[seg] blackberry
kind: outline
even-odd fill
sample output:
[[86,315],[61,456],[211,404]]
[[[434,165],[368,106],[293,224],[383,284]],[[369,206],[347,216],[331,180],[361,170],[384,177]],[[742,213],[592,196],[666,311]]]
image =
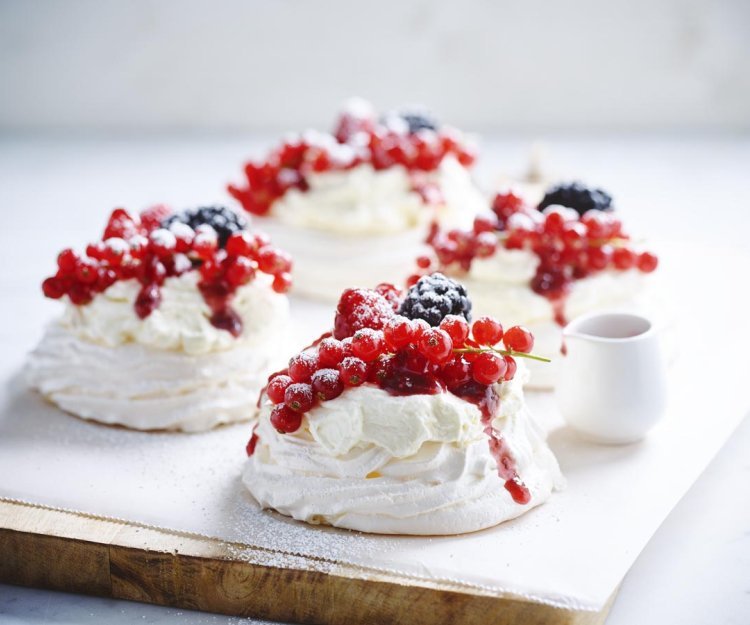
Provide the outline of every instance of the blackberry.
[[439,123],[431,116],[427,112],[419,110],[404,110],[387,114],[383,120],[384,124],[390,127],[399,126],[405,122],[408,127],[408,132],[412,134],[424,129],[428,130],[437,131],[439,127]]
[[606,211],[612,208],[612,197],[602,189],[588,188],[580,182],[573,182],[556,185],[548,190],[538,207],[539,211],[550,205],[560,205],[574,209],[581,215],[590,209]]
[[423,277],[413,286],[408,291],[399,309],[399,314],[411,319],[422,319],[432,326],[438,326],[443,319],[450,314],[463,316],[467,321],[471,321],[471,304],[464,286],[440,273],[434,273]]
[[161,227],[168,228],[173,223],[178,222],[186,224],[194,229],[201,225],[209,225],[215,230],[218,236],[219,245],[224,248],[231,234],[247,228],[248,222],[244,217],[233,211],[224,207],[212,206],[186,210],[170,216],[161,223]]

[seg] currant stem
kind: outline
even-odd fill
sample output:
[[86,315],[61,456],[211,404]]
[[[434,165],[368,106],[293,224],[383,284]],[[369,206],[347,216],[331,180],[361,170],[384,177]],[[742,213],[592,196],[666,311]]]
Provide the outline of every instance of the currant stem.
[[551,362],[551,359],[535,355],[522,352],[518,352],[511,350],[502,350],[489,346],[485,348],[462,348],[453,350],[454,353],[475,353],[477,354],[489,351],[497,353],[504,356],[520,357],[548,363]]

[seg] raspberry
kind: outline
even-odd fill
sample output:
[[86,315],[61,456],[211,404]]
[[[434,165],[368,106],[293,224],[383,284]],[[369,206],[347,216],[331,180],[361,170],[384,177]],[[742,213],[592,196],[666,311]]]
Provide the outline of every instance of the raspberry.
[[389,283],[381,283],[376,286],[374,290],[385,298],[390,303],[394,310],[398,308],[401,298],[401,290]]
[[468,322],[471,317],[471,305],[465,288],[457,282],[448,278],[439,272],[434,274],[422,277],[415,285],[410,288],[399,310],[399,314],[411,319],[422,319],[432,326],[438,326],[445,317],[452,314],[463,316]]
[[601,211],[610,210],[612,206],[612,197],[603,190],[584,186],[581,182],[571,182],[557,185],[547,190],[546,194],[538,206],[539,210],[552,205],[560,205],[574,209],[580,216],[589,210],[597,210]]
[[366,328],[378,330],[382,329],[387,321],[394,316],[394,311],[387,299],[375,291],[367,289],[347,289],[343,293],[338,303],[334,326],[334,337],[340,340],[353,335],[359,330]]
[[161,227],[162,222],[168,218],[172,214],[172,210],[167,205],[156,205],[143,210],[140,214],[140,218],[141,224],[146,231],[149,232],[158,228]]
[[312,376],[311,385],[315,396],[322,401],[330,400],[340,396],[344,389],[344,384],[338,370],[329,368],[317,370]]

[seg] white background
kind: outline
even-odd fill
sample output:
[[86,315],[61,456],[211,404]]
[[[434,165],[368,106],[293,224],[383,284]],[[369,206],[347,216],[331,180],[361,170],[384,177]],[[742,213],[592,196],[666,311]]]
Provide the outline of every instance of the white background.
[[750,3],[745,0],[466,0],[319,0],[34,0],[3,0],[0,4],[0,127],[19,129],[191,130],[280,129],[327,125],[340,101],[354,94],[370,98],[381,108],[422,101],[451,123],[476,130],[605,129],[736,130],[750,127]]

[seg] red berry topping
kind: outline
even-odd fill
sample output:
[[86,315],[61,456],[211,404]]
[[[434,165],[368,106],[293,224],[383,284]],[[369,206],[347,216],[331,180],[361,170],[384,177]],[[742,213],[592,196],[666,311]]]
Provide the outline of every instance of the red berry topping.
[[444,366],[441,373],[443,381],[449,389],[454,389],[468,382],[472,379],[472,365],[461,356],[457,356]]
[[273,403],[278,404],[283,402],[285,398],[285,391],[293,382],[292,378],[287,375],[280,374],[273,377],[269,382],[266,389],[266,393],[268,397]]
[[290,273],[286,272],[282,272],[274,276],[272,287],[275,292],[283,294],[288,292],[292,285],[292,277]]
[[345,385],[350,386],[358,386],[366,381],[368,374],[368,368],[367,363],[360,359],[355,357],[345,357],[339,365],[338,369],[341,375],[341,378]]
[[449,334],[444,330],[437,328],[429,328],[420,335],[418,342],[418,348],[420,353],[431,362],[440,363],[444,362],[452,357],[453,343]]
[[246,284],[253,280],[256,273],[257,263],[245,257],[240,256],[230,260],[225,270],[225,276],[227,281],[231,286],[236,287]]
[[639,270],[645,273],[649,273],[654,271],[658,265],[658,260],[657,256],[651,253],[647,252],[643,252],[638,256],[637,263]]
[[334,399],[340,395],[344,389],[344,384],[341,378],[341,375],[337,369],[325,368],[317,371],[313,374],[311,385],[316,398],[322,401]]
[[318,361],[317,356],[310,352],[303,352],[290,358],[288,369],[289,375],[294,382],[309,382],[313,373],[318,367]]
[[158,285],[154,283],[148,283],[142,287],[135,301],[135,311],[139,318],[144,319],[147,317],[157,308],[161,301],[161,293]]
[[508,350],[523,353],[529,353],[533,349],[534,341],[533,336],[529,330],[522,326],[513,326],[506,331],[503,337],[503,342]]
[[255,239],[252,234],[246,231],[232,233],[228,239],[225,249],[230,256],[249,256],[257,254],[257,247]]
[[506,372],[504,376],[504,381],[509,381],[513,379],[516,373],[517,369],[517,364],[514,358],[508,354],[503,357],[507,367]]
[[367,327],[356,332],[352,338],[351,346],[353,354],[366,362],[370,362],[376,359],[383,351],[385,347],[385,342],[382,331],[374,330]]
[[637,259],[636,253],[626,247],[622,247],[614,250],[612,257],[613,264],[617,269],[624,270],[631,269],[636,265]]
[[507,370],[507,365],[503,357],[489,352],[485,352],[480,354],[472,364],[472,377],[477,383],[488,385],[496,383],[503,378]]
[[306,412],[311,408],[314,402],[313,388],[310,384],[302,383],[293,383],[286,388],[284,396],[284,402],[288,408],[297,412]]
[[60,272],[64,275],[71,275],[75,273],[79,258],[77,254],[71,249],[64,249],[58,256],[57,262]]
[[472,331],[474,339],[481,345],[487,345],[492,346],[498,344],[503,337],[503,329],[501,324],[491,317],[483,316],[476,320],[472,326]]
[[459,347],[463,346],[470,333],[469,325],[464,317],[456,315],[447,315],[441,322],[439,327],[448,333],[452,340],[454,346]]
[[322,340],[318,347],[318,357],[320,365],[324,367],[336,367],[343,359],[345,355],[345,351],[342,342],[331,337],[329,337]]
[[42,289],[45,296],[52,299],[59,299],[66,293],[65,284],[61,278],[51,277],[43,281],[42,285]]
[[357,331],[365,328],[382,329],[387,321],[395,315],[394,310],[388,300],[376,291],[365,289],[346,289],[342,295],[338,303],[334,327],[334,337],[340,340],[353,335]]
[[259,267],[263,272],[276,275],[283,273],[287,273],[291,271],[292,265],[291,257],[285,252],[269,246],[265,246],[258,251],[257,259]]
[[271,425],[280,433],[292,433],[298,430],[301,425],[303,414],[290,409],[284,404],[278,404],[272,410],[270,416]]
[[415,327],[410,320],[402,316],[395,316],[386,323],[383,329],[384,338],[388,347],[393,350],[396,351],[410,344],[414,338]]

